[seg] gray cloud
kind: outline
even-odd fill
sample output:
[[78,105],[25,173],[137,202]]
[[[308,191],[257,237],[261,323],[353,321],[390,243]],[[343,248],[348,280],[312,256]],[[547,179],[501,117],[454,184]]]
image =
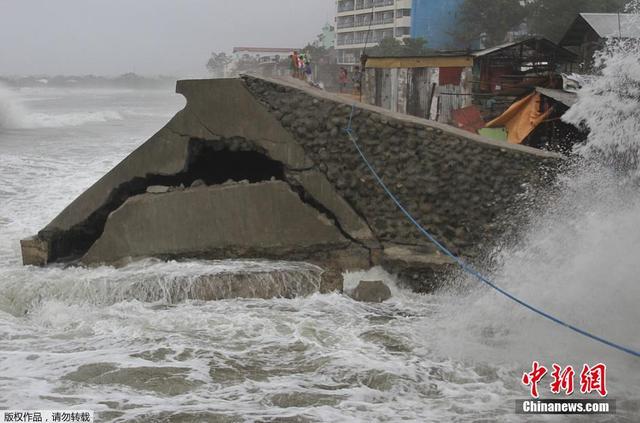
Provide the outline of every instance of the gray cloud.
[[313,40],[327,20],[332,18],[334,0],[0,0],[0,74],[94,74],[113,75],[129,72],[145,74],[168,74],[180,76],[196,76],[204,73],[204,65],[211,51],[230,51],[233,46],[300,47]]

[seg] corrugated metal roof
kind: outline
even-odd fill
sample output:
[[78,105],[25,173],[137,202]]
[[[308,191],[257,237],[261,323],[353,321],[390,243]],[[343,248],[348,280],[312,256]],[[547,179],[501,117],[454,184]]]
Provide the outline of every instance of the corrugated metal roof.
[[599,13],[580,13],[580,15],[596,32],[602,38],[620,37],[627,38],[640,38],[640,15],[634,14]]
[[559,53],[568,58],[574,58],[575,54],[545,38],[539,37],[534,37],[524,40],[512,42],[499,45],[483,50],[471,53],[472,56],[477,57],[481,57],[489,55],[505,49],[511,48],[523,44],[536,49],[538,45],[549,50],[554,50]]
[[536,91],[545,96],[553,99],[569,107],[573,106],[577,101],[577,94],[561,90],[544,88],[540,87],[536,87]]
[[478,57],[493,53],[519,44],[521,42],[508,42],[510,43],[506,43],[502,44],[486,49],[478,51],[472,53],[473,56]]

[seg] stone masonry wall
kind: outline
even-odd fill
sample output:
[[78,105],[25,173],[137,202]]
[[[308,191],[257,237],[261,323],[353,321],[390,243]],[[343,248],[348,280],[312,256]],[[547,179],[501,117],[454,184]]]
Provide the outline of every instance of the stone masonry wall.
[[[528,190],[549,182],[559,161],[558,157],[522,151],[507,145],[503,147],[480,141],[437,126],[380,113],[370,107],[366,109],[355,108],[352,125],[364,153],[385,182],[410,212],[441,241],[455,252],[470,257],[477,256],[489,244],[497,240],[507,227],[505,215]],[[244,76],[244,81],[251,92],[280,122],[302,147],[314,164],[314,169],[323,173],[354,210],[363,217],[381,242],[410,245],[425,246],[429,243],[401,213],[376,182],[345,133],[352,107],[297,89],[261,79]]]

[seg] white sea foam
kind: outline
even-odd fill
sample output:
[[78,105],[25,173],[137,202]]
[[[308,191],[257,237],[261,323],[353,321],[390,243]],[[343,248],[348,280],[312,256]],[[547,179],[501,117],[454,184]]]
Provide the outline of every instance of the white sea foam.
[[[17,239],[32,234],[150,133],[142,132],[131,114],[121,113],[129,136],[141,140],[124,142],[120,132],[97,134],[97,141],[70,134],[61,147],[21,143],[20,134],[10,133],[5,138],[14,149],[0,152],[0,375],[0,404],[23,408],[88,408],[102,414],[101,421],[127,421],[147,415],[147,421],[160,421],[160,414],[189,414],[195,422],[225,418],[247,421],[297,419],[316,421],[416,421],[427,422],[522,421],[513,414],[513,399],[528,396],[519,379],[533,359],[565,365],[599,361],[608,363],[610,397],[618,400],[618,420],[635,421],[638,410],[628,400],[637,398],[640,371],[638,361],[546,321],[466,277],[458,280],[465,289],[423,296],[398,288],[393,277],[379,268],[347,275],[347,289],[363,279],[382,280],[392,289],[395,298],[382,304],[361,304],[337,293],[285,300],[168,301],[169,296],[152,303],[142,302],[125,288],[138,281],[161,289],[218,269],[243,271],[285,264],[245,262],[202,262],[166,263],[148,260],[122,268],[32,268],[20,266]],[[595,333],[636,349],[640,347],[638,266],[640,197],[631,181],[619,179],[619,172],[591,159],[561,177],[555,195],[543,199],[547,208],[522,229],[522,238],[515,246],[496,250],[497,266],[487,270],[497,283],[544,310]],[[586,94],[598,90],[587,87],[570,115],[592,126],[591,145],[618,144],[632,148],[638,144],[634,111],[623,101],[621,126],[611,128],[618,138],[596,125],[608,125],[618,111],[599,110]],[[77,108],[76,99],[62,93],[63,109],[45,108],[40,101],[28,102],[33,114],[64,115]],[[120,110],[123,92],[89,112]],[[157,107],[144,103],[134,110],[175,111],[180,105]],[[626,63],[617,72],[635,69],[630,58],[611,57]],[[39,127],[32,136],[46,138],[54,131]],[[616,90],[614,82],[595,80],[594,84]],[[178,369],[174,376],[166,377],[167,368]],[[604,72],[602,77],[629,81]],[[167,395],[168,384],[178,390]],[[149,132],[163,123],[160,117]],[[618,107],[612,98],[607,107]],[[567,421],[550,417],[546,421]]]
[[[601,71],[597,77],[589,79],[587,84],[578,94],[578,102],[562,119],[573,124],[586,126],[590,132],[589,141],[579,149],[580,153],[588,157],[600,155],[602,151],[636,155],[640,145],[640,41],[636,39],[622,39],[612,38],[606,42],[605,47],[596,54],[595,65]],[[627,12],[637,15],[633,21],[636,26],[640,26],[640,1],[632,0],[627,4]]]
[[[496,283],[532,305],[596,335],[640,352],[640,315],[637,304],[640,294],[638,253],[640,249],[640,195],[637,188],[638,164],[637,156],[640,146],[640,49],[637,41],[611,40],[598,57],[601,73],[589,81],[579,94],[579,102],[566,114],[566,120],[591,130],[587,144],[578,147],[576,164],[561,176],[553,192],[536,198],[543,206],[521,230],[520,241],[514,246],[496,250],[494,257],[497,265],[487,271]],[[620,396],[635,398],[640,386],[640,362],[635,358],[566,329],[539,316],[482,285],[472,277],[464,277],[469,294],[461,297],[454,291],[430,335],[440,354],[466,361],[494,363],[529,363],[533,360],[571,364],[578,368],[584,363],[606,362],[609,366],[610,384],[621,390]]]
[[26,116],[25,120],[30,128],[54,128],[72,126],[79,126],[92,123],[101,123],[111,121],[119,121],[124,119],[120,112],[112,110],[88,112],[78,112],[58,114],[30,113]]
[[14,129],[26,127],[28,120],[28,114],[16,93],[0,83],[0,129]]
[[83,111],[60,113],[50,113],[34,112],[30,111],[20,93],[0,85],[0,128],[9,129],[57,128],[71,126],[71,127],[94,123],[100,123],[123,120],[123,114],[115,110]]

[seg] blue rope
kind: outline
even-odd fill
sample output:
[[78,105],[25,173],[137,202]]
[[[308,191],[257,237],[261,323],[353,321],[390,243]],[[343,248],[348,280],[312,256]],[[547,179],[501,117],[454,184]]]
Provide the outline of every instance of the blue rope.
[[498,286],[493,282],[453,253],[441,243],[410,214],[394,194],[389,189],[375,170],[364,154],[357,142],[357,138],[353,132],[352,125],[353,118],[355,111],[355,106],[353,104],[348,126],[345,130],[364,162],[378,183],[390,198],[408,219],[415,225],[418,230],[430,240],[439,250],[452,259],[459,265],[461,269],[506,297],[535,313],[551,321],[586,337],[636,357],[640,357],[640,352],[608,340],[581,329],[531,305]]

